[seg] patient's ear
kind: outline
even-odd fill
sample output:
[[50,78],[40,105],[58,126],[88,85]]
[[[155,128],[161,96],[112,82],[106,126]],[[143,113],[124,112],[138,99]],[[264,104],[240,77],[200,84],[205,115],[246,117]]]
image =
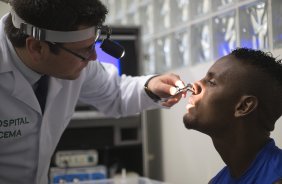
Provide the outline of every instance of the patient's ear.
[[248,95],[245,95],[241,97],[235,108],[235,117],[241,117],[247,115],[256,109],[257,105],[258,105],[258,101],[257,97]]

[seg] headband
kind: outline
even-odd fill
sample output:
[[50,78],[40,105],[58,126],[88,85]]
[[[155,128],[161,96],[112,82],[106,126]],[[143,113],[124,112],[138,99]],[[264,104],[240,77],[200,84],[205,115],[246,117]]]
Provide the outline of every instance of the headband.
[[95,26],[85,29],[74,31],[57,31],[40,28],[26,22],[21,18],[19,17],[12,7],[10,11],[12,18],[12,22],[14,26],[15,27],[21,30],[23,33],[33,37],[38,40],[44,41],[57,42],[65,43],[70,42],[76,42],[85,40],[90,38],[96,35],[97,29]]

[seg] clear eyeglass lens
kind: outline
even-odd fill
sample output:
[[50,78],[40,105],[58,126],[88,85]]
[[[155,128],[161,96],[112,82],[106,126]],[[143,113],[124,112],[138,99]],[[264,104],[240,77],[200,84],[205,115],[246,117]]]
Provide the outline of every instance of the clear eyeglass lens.
[[95,54],[96,50],[95,52],[95,45],[96,43],[99,39],[101,35],[101,29],[99,26],[96,31],[95,40],[91,48],[87,51],[82,52],[78,53],[76,53],[85,59],[82,60],[89,60],[87,59],[91,58],[92,55]]
[[95,43],[94,43],[91,48],[91,50],[90,48],[86,54],[83,55],[87,56],[85,58],[85,60],[87,60],[96,52],[95,49]]

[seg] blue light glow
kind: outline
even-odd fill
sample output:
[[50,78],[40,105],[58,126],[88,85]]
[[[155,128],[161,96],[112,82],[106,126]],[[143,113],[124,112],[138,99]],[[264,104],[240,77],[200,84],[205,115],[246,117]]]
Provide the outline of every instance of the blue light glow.
[[97,59],[101,62],[110,63],[114,65],[118,70],[119,75],[121,75],[122,71],[121,72],[120,59],[117,59],[111,56],[103,51],[102,50],[100,47],[100,46],[102,42],[101,41],[97,41],[99,42],[96,42],[95,47],[97,55]]

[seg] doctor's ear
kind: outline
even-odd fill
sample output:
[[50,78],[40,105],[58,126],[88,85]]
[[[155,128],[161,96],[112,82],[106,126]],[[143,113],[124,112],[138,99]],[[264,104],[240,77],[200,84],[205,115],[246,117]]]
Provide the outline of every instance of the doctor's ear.
[[45,48],[47,44],[38,40],[37,40],[32,37],[28,37],[26,40],[26,49],[27,51],[30,55],[33,60],[37,61],[42,59],[45,49]]
[[257,97],[253,96],[245,95],[241,97],[235,108],[235,117],[241,117],[247,115],[252,112],[256,109],[258,105],[258,101]]

